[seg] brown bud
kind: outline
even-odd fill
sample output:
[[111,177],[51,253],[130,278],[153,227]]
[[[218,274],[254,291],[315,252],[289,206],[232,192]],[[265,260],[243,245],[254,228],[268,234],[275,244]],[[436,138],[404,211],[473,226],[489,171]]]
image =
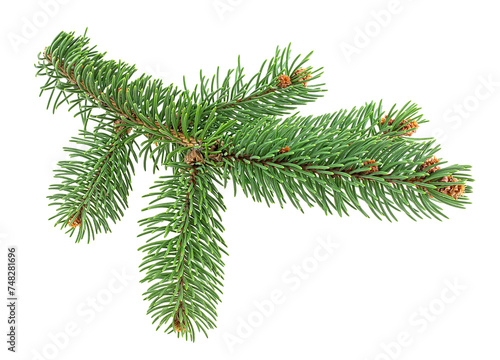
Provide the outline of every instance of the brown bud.
[[[312,75],[308,73],[306,75],[298,79],[298,81],[302,83],[304,87],[307,87],[308,80],[312,78]],[[294,72],[294,76],[300,76],[302,73],[307,72],[307,69],[301,68],[302,69],[298,69]]]
[[72,217],[72,219],[68,220],[68,224],[73,228],[82,226],[81,225],[81,218],[79,213],[76,217]]
[[182,327],[181,325],[180,320],[176,319],[174,321],[174,328],[176,332],[186,332],[186,328],[183,323]]
[[279,154],[281,154],[286,153],[290,151],[290,147],[286,146],[286,147],[281,148],[279,152]]
[[278,77],[278,85],[276,85],[280,88],[285,88],[291,85],[292,83],[290,77],[287,75],[283,74]]
[[430,174],[431,174],[440,169],[440,167],[438,166],[432,166],[435,164],[439,162],[439,160],[434,156],[430,158],[429,158],[421,165],[420,170],[421,171],[425,171],[423,170],[427,169],[426,172]]
[[224,161],[222,160],[223,158],[221,154],[220,153],[218,154],[211,154],[209,155],[209,159],[213,161],[214,162],[220,162]]
[[[208,155],[209,159],[210,159],[215,162],[222,162],[223,157],[221,153],[219,152],[220,153],[210,154]],[[209,151],[214,152],[218,151],[223,144],[223,142],[219,140],[215,140],[217,141],[212,145],[209,147]]]
[[[457,184],[453,185],[453,184],[448,186],[437,189],[437,191],[441,192],[442,194],[450,196],[454,198],[455,200],[459,198],[465,191],[465,185],[461,184]],[[440,181],[440,182],[444,182],[453,183],[460,181],[460,179],[453,178],[453,176],[444,176]]]
[[[373,173],[379,171],[378,166],[379,165],[373,165],[375,166],[370,166],[370,170],[359,173],[362,175],[368,175]],[[363,162],[363,165],[366,166],[372,164],[376,162],[374,159],[373,159]]]
[[[417,130],[419,126],[416,120],[406,119],[400,122],[399,127],[396,131],[405,131],[405,133],[397,136],[410,136],[414,134]],[[381,125],[383,125],[387,120],[387,113],[381,120]],[[389,126],[393,124],[395,120],[396,119],[391,119],[387,122]],[[410,129],[414,129],[410,131],[409,132]]]
[[193,165],[199,163],[203,164],[204,162],[204,158],[199,148],[192,148],[186,155],[184,159],[185,162],[189,165]]

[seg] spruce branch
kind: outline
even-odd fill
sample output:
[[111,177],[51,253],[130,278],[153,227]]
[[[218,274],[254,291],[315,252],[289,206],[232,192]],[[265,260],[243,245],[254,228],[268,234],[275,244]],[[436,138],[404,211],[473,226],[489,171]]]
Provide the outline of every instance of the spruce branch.
[[[99,85],[92,88],[82,79],[85,68],[83,64],[79,67],[83,74],[78,74],[78,67],[75,74],[75,69],[70,66],[68,71],[65,63],[71,63],[75,62],[71,58],[64,62],[64,58],[54,61],[49,49],[46,49],[43,54],[43,59],[47,60],[47,64],[51,64],[61,77],[67,80],[66,84],[70,83],[80,90],[86,97],[90,101],[120,118],[128,120],[127,124],[136,124],[147,130],[158,131],[162,130],[158,122],[154,123],[150,118],[142,119],[135,111],[139,112],[137,106],[127,107],[128,95],[124,89],[131,87],[135,90],[138,84],[140,87],[140,91],[155,91],[146,88],[145,84],[147,77],[144,77],[127,85],[123,84],[118,90],[117,99],[121,98],[121,102],[110,95],[106,95]],[[109,62],[103,62],[100,67],[96,67],[93,71],[89,72],[87,78],[87,83],[92,84],[93,80],[93,76],[96,72],[101,75],[107,72],[106,77],[110,80],[112,70],[107,70],[115,63],[111,61]],[[192,146],[195,142],[185,137],[181,132],[180,134],[173,129],[169,129],[168,137],[184,146]],[[122,75],[126,72],[133,74],[133,68],[119,65],[114,70]],[[67,86],[60,81],[57,83],[61,89],[67,90]],[[147,84],[152,88],[156,89],[156,82]],[[126,124],[125,121],[116,120],[114,124]],[[105,82],[103,88],[104,89],[112,84]],[[60,103],[55,105],[56,109]]]
[[109,220],[115,223],[123,216],[123,211],[129,205],[127,200],[131,186],[131,175],[134,171],[133,163],[138,160],[134,149],[137,145],[134,136],[128,136],[125,129],[117,132],[113,125],[100,124],[93,133],[82,130],[79,137],[72,138],[72,142],[77,144],[84,148],[68,147],[64,149],[70,153],[70,160],[58,162],[59,168],[55,170],[55,178],[60,179],[61,183],[53,185],[49,188],[57,192],[49,197],[52,205],[57,206],[57,212],[51,219],[57,218],[55,225],[71,228],[67,231],[72,235],[78,228],[76,242],[82,240],[86,233],[89,241],[95,237],[95,233],[106,232],[110,231]]
[[317,100],[322,94],[324,84],[316,84],[323,71],[307,65],[311,54],[292,58],[290,45],[282,49],[278,48],[269,60],[264,61],[258,72],[248,79],[238,57],[237,67],[222,75],[220,69],[210,78],[200,73],[200,81],[191,92],[185,80],[182,89],[145,75],[137,76],[135,66],[104,59],[105,54],[90,46],[88,37],[61,32],[38,57],[37,75],[48,77],[40,92],[50,92],[48,106],[54,111],[65,103],[82,118],[83,130],[72,141],[78,146],[65,148],[70,154],[70,160],[60,162],[55,177],[61,182],[49,188],[55,192],[48,197],[57,209],[52,219],[79,242],[86,235],[89,242],[97,233],[111,231],[110,223],[120,219],[126,207],[135,163],[142,157],[145,171],[150,163],[153,171],[169,168],[173,173],[160,177],[146,196],[153,198],[147,208],[149,216],[139,221],[147,241],[139,249],[145,253],[140,268],[149,287],[143,297],[150,302],[148,311],[157,327],[194,341],[196,332],[216,328],[216,307],[220,301],[226,245],[220,234],[224,231],[219,214],[226,209],[217,186],[226,186],[232,179],[235,193],[240,188],[252,200],[283,205],[287,201],[303,212],[303,206],[318,206],[327,214],[347,215],[350,208],[392,222],[400,211],[415,220],[425,217],[444,219],[443,205],[464,208],[472,191],[469,165],[451,165],[437,157],[440,148],[432,138],[417,138],[418,129],[427,122],[417,105],[410,102],[398,110],[395,106],[384,112],[381,103],[368,103],[361,107],[317,116],[289,115],[299,106]]
[[219,233],[224,230],[220,222],[219,210],[225,210],[221,195],[213,183],[218,181],[204,165],[188,165],[184,163],[172,164],[174,175],[164,176],[151,188],[155,191],[147,195],[156,197],[145,210],[160,210],[158,214],[140,221],[145,228],[142,234],[151,236],[140,249],[146,253],[141,268],[146,274],[142,282],[152,283],[145,295],[151,303],[148,313],[152,314],[154,322],[158,321],[158,328],[166,324],[166,331],[176,332],[181,336],[194,340],[195,336],[194,328],[206,334],[206,330],[215,327],[216,312],[215,305],[219,303],[223,276],[221,255],[226,253],[224,249],[226,245]]
[[[293,117],[285,119],[263,119],[247,125],[233,137],[228,137],[223,141],[228,145],[224,148],[225,178],[234,180],[234,184],[240,185],[244,193],[257,201],[265,201],[268,205],[278,201],[282,207],[287,197],[294,206],[301,210],[300,199],[309,206],[318,205],[328,214],[332,214],[332,209],[339,213],[348,215],[347,207],[358,210],[368,216],[361,203],[365,203],[376,217],[397,220],[394,211],[402,211],[412,218],[425,216],[446,217],[436,203],[444,203],[462,208],[467,202],[467,197],[461,195],[465,192],[465,181],[471,181],[470,177],[464,174],[460,180],[452,176],[458,172],[468,172],[469,166],[457,165],[433,168],[432,177],[425,169],[430,157],[438,151],[439,147],[433,145],[433,141],[407,140],[401,137],[415,130],[405,125],[417,120],[402,120],[397,132],[387,128],[380,108],[373,103],[354,111],[343,111],[318,117]],[[419,118],[416,106],[409,106],[406,110],[396,113],[396,119]]]
[[[217,108],[217,114],[227,118],[235,119],[242,123],[264,116],[279,116],[288,114],[299,105],[304,105],[317,99],[321,94],[323,84],[315,84],[307,86],[308,83],[319,78],[322,73],[322,68],[314,70],[310,67],[303,68],[311,56],[312,52],[303,57],[298,55],[295,59],[291,60],[291,50],[290,46],[281,50],[277,47],[275,56],[262,64],[259,71],[248,82],[244,82],[243,68],[238,57],[238,65],[236,69],[229,70],[224,80],[220,82],[219,69],[210,82],[201,74],[199,96],[195,88],[194,99],[202,102],[206,102]],[[233,72],[235,77],[231,84]]]

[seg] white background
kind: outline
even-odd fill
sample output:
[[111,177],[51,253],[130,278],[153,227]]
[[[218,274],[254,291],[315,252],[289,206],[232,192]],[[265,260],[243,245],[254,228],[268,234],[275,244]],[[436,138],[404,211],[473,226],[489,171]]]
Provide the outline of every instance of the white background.
[[[16,357],[5,351],[6,307],[0,311],[1,344],[0,357],[26,359],[183,358],[254,359],[258,358],[403,359],[499,359],[500,313],[499,271],[497,130],[500,93],[499,9],[493,1],[372,0],[354,1],[265,1],[261,0],[151,1],[24,1],[3,3],[0,17],[2,30],[0,180],[0,293],[6,298],[6,246],[18,245],[19,343]],[[229,246],[223,300],[219,306],[218,328],[210,331],[208,340],[199,334],[195,345],[154,329],[141,294],[147,288],[137,282],[142,278],[137,269],[141,258],[138,220],[147,201],[141,197],[157,177],[138,168],[128,210],[123,220],[91,244],[76,243],[47,220],[53,213],[46,198],[56,162],[66,157],[62,149],[81,126],[80,120],[61,108],[55,115],[45,109],[47,96],[37,97],[45,78],[34,78],[36,57],[62,29],[82,34],[88,25],[92,42],[110,58],[137,64],[139,70],[180,85],[184,74],[191,85],[197,81],[200,67],[208,74],[234,66],[239,53],[249,76],[259,68],[263,60],[272,56],[276,46],[291,43],[295,54],[315,51],[310,65],[324,67],[325,97],[301,110],[304,114],[319,114],[383,99],[387,107],[415,100],[430,121],[419,129],[419,136],[437,136],[444,149],[438,155],[452,163],[473,164],[474,187],[473,204],[465,210],[445,209],[451,220],[414,222],[401,215],[398,223],[368,219],[355,212],[349,218],[325,217],[319,209],[309,209],[304,215],[291,207],[282,209],[254,203],[240,193],[234,198],[231,187],[223,191],[227,207],[224,237]],[[281,302],[261,313],[255,302],[268,303],[276,292],[281,292]],[[320,241],[341,244],[330,253],[316,252]],[[92,297],[103,300],[97,312],[88,305]],[[303,269],[304,280],[291,273],[295,265]],[[450,282],[459,284],[455,294],[447,290]],[[116,272],[127,274],[121,282],[116,282]],[[108,298],[110,286],[116,291]]]

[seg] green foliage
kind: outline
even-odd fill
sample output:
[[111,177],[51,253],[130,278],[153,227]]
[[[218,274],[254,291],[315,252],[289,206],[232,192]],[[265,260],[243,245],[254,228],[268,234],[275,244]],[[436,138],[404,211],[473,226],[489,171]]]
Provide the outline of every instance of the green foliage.
[[137,147],[134,136],[127,136],[125,130],[116,133],[114,126],[102,123],[97,126],[94,132],[82,130],[79,137],[73,137],[71,141],[78,147],[67,147],[63,149],[69,152],[70,160],[62,161],[58,163],[59,168],[55,170],[55,178],[60,179],[61,183],[53,185],[49,188],[55,191],[55,194],[50,195],[51,205],[57,206],[56,214],[51,219],[56,218],[56,224],[64,228],[77,222],[79,226],[70,227],[68,231],[72,235],[78,227],[76,242],[80,241],[87,233],[88,241],[94,239],[95,233],[106,232],[110,231],[109,220],[115,223],[123,216],[123,211],[128,205],[127,200],[131,186],[131,174],[134,170],[133,163],[137,159],[134,147]]
[[[277,201],[283,207],[286,197],[296,207],[302,211],[301,200],[309,206],[319,205],[328,215],[334,210],[341,216],[348,213],[348,207],[358,210],[369,217],[362,204],[363,202],[377,218],[396,219],[394,211],[402,211],[412,218],[426,216],[445,217],[437,203],[442,203],[462,207],[468,202],[465,196],[456,200],[441,194],[434,189],[445,186],[438,179],[460,172],[468,172],[470,167],[466,165],[445,166],[431,175],[419,169],[424,162],[439,150],[432,140],[418,140],[395,136],[405,131],[391,131],[392,126],[380,125],[382,108],[372,103],[361,108],[313,117],[294,116],[283,120],[263,118],[245,126],[232,137],[226,137],[224,150],[228,154],[224,159],[224,173],[226,180],[232,178],[235,186],[240,185],[246,196],[250,196],[256,201],[265,201],[268,205]],[[395,113],[394,127],[400,119],[420,119],[416,105],[410,105]],[[456,186],[472,180],[467,174],[462,174]],[[290,147],[290,151],[280,153],[280,149]],[[369,167],[377,165],[377,171],[371,172]],[[376,163],[365,164],[375,158]],[[414,180],[424,178],[420,183]]]
[[221,80],[218,67],[216,74],[209,80],[200,72],[200,84],[193,90],[193,98],[195,102],[208,104],[210,109],[216,107],[216,113],[222,122],[226,119],[233,119],[241,123],[245,123],[254,119],[266,116],[275,116],[286,115],[295,109],[297,105],[304,105],[319,98],[324,90],[320,89],[323,84],[316,84],[308,86],[290,86],[276,91],[277,78],[281,75],[289,76],[294,84],[303,85],[300,76],[293,74],[299,69],[307,69],[312,77],[307,81],[312,81],[320,77],[322,68],[314,70],[305,66],[312,52],[303,57],[299,55],[292,60],[290,45],[286,48],[281,50],[277,47],[275,56],[261,65],[260,70],[248,82],[244,81],[245,75],[239,59],[237,68],[228,71],[226,76]]
[[445,165],[446,161],[430,160],[439,149],[434,140],[409,137],[418,125],[426,123],[416,105],[409,103],[399,110],[390,108],[385,122],[381,104],[370,103],[360,108],[316,116],[289,115],[299,106],[317,100],[325,89],[316,82],[322,71],[308,66],[309,54],[292,58],[290,46],[276,50],[272,57],[264,62],[257,73],[247,79],[239,58],[236,68],[207,77],[200,71],[200,82],[191,92],[185,84],[180,88],[144,74],[137,77],[136,68],[122,61],[104,60],[105,55],[89,45],[89,37],[61,32],[39,57],[37,75],[48,77],[40,92],[50,92],[48,107],[54,111],[64,104],[82,118],[83,130],[72,141],[77,146],[65,148],[71,160],[61,161],[55,175],[59,183],[51,186],[50,204],[56,206],[55,222],[80,242],[86,235],[89,242],[97,233],[111,231],[110,223],[120,219],[126,206],[135,162],[142,156],[143,168],[151,167],[153,172],[170,167],[172,175],[161,176],[146,196],[154,198],[147,208],[149,216],[140,221],[146,241],[140,249],[145,254],[140,268],[149,287],[143,296],[151,303],[148,311],[157,327],[194,341],[196,332],[214,328],[223,279],[223,258],[226,246],[220,235],[223,230],[220,214],[225,208],[216,184],[226,186],[231,179],[236,193],[238,186],[252,200],[283,205],[287,201],[302,211],[304,205],[321,207],[326,214],[337,213],[341,216],[353,208],[366,215],[370,212],[380,219],[395,220],[399,211],[414,219],[425,217],[445,218],[441,208],[442,204],[462,208],[469,200],[463,193],[471,193],[468,165]]
[[147,254],[141,266],[141,271],[147,271],[142,282],[153,282],[145,294],[151,304],[148,312],[152,315],[154,322],[158,321],[158,328],[165,324],[165,331],[174,332],[176,322],[178,330],[180,326],[188,330],[177,334],[194,340],[195,334],[194,329],[205,332],[215,326],[216,312],[215,305],[219,303],[223,276],[221,255],[226,253],[224,249],[226,245],[220,235],[224,229],[220,222],[220,210],[225,210],[221,195],[214,184],[213,172],[203,166],[191,167],[182,163],[172,163],[173,175],[161,177],[152,188],[153,192],[147,195],[155,197],[146,210],[156,210],[158,214],[139,221],[145,228],[142,234],[150,237],[141,249]]

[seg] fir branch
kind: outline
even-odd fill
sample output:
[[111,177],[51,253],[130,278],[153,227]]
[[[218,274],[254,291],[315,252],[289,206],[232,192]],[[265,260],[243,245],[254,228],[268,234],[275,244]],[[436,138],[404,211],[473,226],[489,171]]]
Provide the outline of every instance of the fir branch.
[[206,330],[215,327],[216,311],[215,306],[219,301],[220,288],[223,275],[221,258],[226,246],[219,233],[224,230],[220,222],[219,211],[226,209],[222,203],[222,197],[214,185],[215,180],[205,167],[196,165],[190,166],[182,163],[172,164],[174,175],[164,177],[152,188],[156,191],[148,195],[156,197],[145,210],[162,210],[157,215],[141,220],[140,224],[146,227],[141,235],[150,235],[150,239],[139,249],[147,253],[140,268],[147,273],[141,282],[153,282],[145,294],[151,303],[148,311],[159,327],[166,324],[166,330],[195,341],[195,329],[206,334]]
[[[462,193],[472,191],[469,185],[465,191],[465,182],[472,180],[466,175],[461,175],[461,180],[454,178],[452,174],[467,172],[470,167],[465,165],[455,165],[434,170],[432,176],[422,168],[423,164],[438,151],[438,147],[433,145],[433,141],[403,140],[400,135],[415,130],[408,128],[398,131],[387,131],[381,118],[376,119],[381,111],[373,103],[356,111],[348,113],[344,111],[319,117],[294,117],[283,120],[275,119],[262,119],[246,126],[233,137],[228,137],[224,140],[227,145],[224,150],[225,176],[241,186],[245,194],[257,201],[265,200],[268,205],[277,201],[283,206],[285,196],[301,211],[300,199],[310,206],[317,204],[327,213],[332,213],[332,208],[340,214],[348,214],[347,207],[353,208],[368,216],[361,203],[365,203],[376,217],[396,220],[393,210],[402,211],[412,218],[424,216],[445,217],[437,203],[451,204],[462,208],[468,199]],[[408,115],[406,110],[395,117]]]
[[[290,46],[282,50],[277,49],[275,55],[268,63],[267,71],[263,71],[266,60],[259,71],[247,84],[243,82],[243,69],[239,62],[235,74],[234,85],[230,81],[233,70],[229,71],[225,79],[219,85],[219,73],[212,78],[210,90],[207,81],[202,75],[199,93],[196,88],[191,95],[188,89],[179,91],[171,85],[166,88],[162,87],[161,81],[151,81],[150,77],[143,75],[136,80],[130,81],[136,68],[127,64],[102,60],[105,54],[88,47],[89,40],[86,36],[74,38],[73,33],[62,32],[39,58],[38,71],[50,77],[42,91],[52,89],[51,100],[56,88],[61,90],[54,105],[54,110],[64,101],[68,101],[75,89],[80,90],[76,100],[80,105],[84,100],[83,110],[78,113],[88,117],[88,101],[122,118],[127,125],[141,130],[151,137],[155,137],[155,142],[169,140],[185,147],[197,145],[193,138],[186,137],[180,127],[184,118],[186,127],[191,125],[195,114],[196,105],[203,105],[202,119],[206,119],[215,109],[218,126],[233,120],[235,125],[253,118],[268,115],[282,115],[288,113],[297,106],[313,101],[321,95],[320,85],[306,86],[308,82],[317,79],[321,74],[319,69],[313,71],[309,68],[298,68],[308,61],[310,53],[301,60],[299,56],[291,62],[290,55]],[[283,86],[283,77],[289,79],[287,84]],[[57,101],[62,93],[63,101]]]
[[50,205],[57,206],[56,214],[51,219],[57,218],[55,226],[61,225],[61,228],[70,227],[68,231],[71,237],[78,228],[76,242],[82,240],[87,233],[88,243],[97,233],[110,231],[109,220],[115,223],[123,216],[123,210],[129,206],[127,200],[131,184],[131,175],[134,171],[133,164],[137,159],[134,149],[137,145],[133,136],[128,136],[125,129],[116,133],[114,125],[98,126],[95,132],[81,131],[81,137],[75,137],[71,141],[87,149],[68,147],[64,149],[69,152],[71,160],[58,162],[59,169],[55,170],[55,178],[60,179],[61,183],[52,185],[50,189],[57,192],[47,197],[52,201]]
[[[137,110],[137,106],[127,107],[127,101],[120,104],[111,96],[105,94],[103,90],[111,84],[106,83],[100,86],[95,86],[93,90],[90,90],[90,85],[85,84],[83,73],[86,68],[83,64],[75,70],[75,66],[66,66],[65,64],[75,62],[71,58],[66,61],[62,59],[53,60],[50,49],[46,49],[43,54],[43,59],[57,70],[60,75],[81,90],[87,97],[84,99],[90,99],[97,105],[119,117],[130,121],[123,124],[137,124],[143,129],[151,130],[154,132],[162,132],[162,129],[158,121],[153,121],[146,116],[147,120],[143,120],[135,113],[134,108]],[[189,147],[195,144],[194,140],[185,137],[182,133],[179,133],[173,129],[169,129],[169,133],[167,133],[167,138],[172,138],[180,145]],[[97,74],[103,73],[114,61],[104,62],[86,72],[86,77],[91,82]],[[117,98],[122,97],[126,99],[128,95],[119,93],[127,92],[126,88],[134,88],[138,82],[145,83],[141,77],[140,81],[136,81],[129,84],[125,83],[118,90],[118,94]],[[155,82],[148,84],[155,88]],[[164,90],[156,90],[159,92],[164,92]],[[110,78],[109,72],[106,76]],[[97,57],[101,58],[101,53]],[[128,72],[132,73],[131,68]],[[164,136],[165,132],[160,135]],[[119,68],[122,72],[124,70]],[[144,90],[144,86],[141,90]]]
[[[238,56],[238,66],[228,71],[222,80],[219,67],[211,79],[206,78],[200,71],[200,82],[192,93],[193,101],[200,103],[206,103],[209,109],[215,108],[221,124],[228,118],[237,121],[235,130],[248,121],[265,116],[279,116],[288,114],[299,105],[304,105],[322,96],[322,84],[308,84],[322,76],[322,68],[314,70],[306,65],[312,52],[303,57],[299,55],[292,59],[290,45],[283,49],[277,48],[273,57],[263,62],[258,72],[247,81]],[[186,84],[184,91],[188,91]]]
[[[143,74],[134,80],[136,68],[127,64],[104,59],[105,54],[90,46],[88,37],[61,32],[39,57],[37,75],[48,76],[41,90],[50,92],[48,104],[54,110],[65,102],[81,116],[84,127],[81,136],[72,140],[87,149],[68,148],[72,161],[61,161],[55,176],[62,181],[50,188],[58,193],[48,196],[57,207],[56,223],[72,234],[78,229],[77,242],[88,233],[88,242],[97,232],[110,231],[109,220],[117,222],[126,207],[136,153],[136,138],[145,135],[138,154],[144,158],[144,168],[150,159],[153,163],[153,172],[161,166],[172,167],[173,175],[161,177],[149,195],[155,197],[147,209],[160,212],[140,221],[144,236],[150,237],[141,249],[146,254],[140,267],[146,274],[142,281],[150,284],[144,295],[151,302],[148,312],[159,327],[194,341],[196,330],[204,332],[215,327],[216,306],[220,300],[225,244],[221,237],[220,212],[226,210],[216,186],[223,177],[225,186],[231,177],[236,193],[238,184],[245,194],[257,201],[276,202],[283,206],[286,198],[301,211],[303,203],[321,207],[325,213],[347,214],[350,207],[368,216],[367,208],[379,219],[394,219],[400,210],[413,219],[425,217],[443,218],[442,204],[462,208],[468,203],[467,194],[472,192],[469,165],[449,165],[435,157],[439,149],[433,139],[420,139],[413,136],[426,121],[415,104],[408,103],[398,110],[394,106],[386,114],[380,104],[369,103],[358,109],[344,110],[315,117],[295,115],[281,120],[299,105],[307,104],[321,96],[322,84],[310,84],[321,76],[321,69],[314,70],[307,64],[310,54],[292,59],[290,46],[279,50],[247,82],[240,62],[222,78],[218,72],[209,80],[200,71],[200,84],[191,92],[184,81],[184,91]],[[96,124],[93,131],[86,130],[89,120]]]

